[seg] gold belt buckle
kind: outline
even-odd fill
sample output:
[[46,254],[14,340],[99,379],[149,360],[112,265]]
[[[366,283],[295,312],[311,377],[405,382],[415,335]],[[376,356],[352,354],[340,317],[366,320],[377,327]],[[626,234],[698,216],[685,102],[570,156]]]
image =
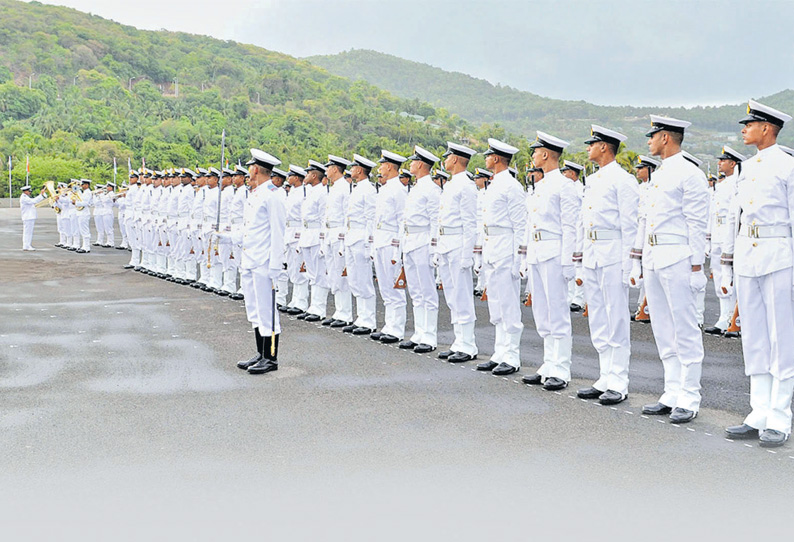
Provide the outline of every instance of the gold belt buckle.
[[588,239],[593,241],[597,240],[597,234],[592,230],[588,230]]
[[648,242],[650,246],[655,246],[657,242],[657,238],[655,234],[650,234],[648,237]]
[[536,231],[534,232],[533,233],[533,240],[537,242],[541,240],[541,233],[540,231]]
[[749,227],[748,225],[749,231],[749,236],[753,238],[759,238],[759,226],[757,225],[750,225]]

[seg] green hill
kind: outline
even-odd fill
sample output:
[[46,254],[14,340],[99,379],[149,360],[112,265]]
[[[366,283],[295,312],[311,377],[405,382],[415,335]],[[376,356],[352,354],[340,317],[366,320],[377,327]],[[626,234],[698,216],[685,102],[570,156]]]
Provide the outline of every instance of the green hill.
[[[445,71],[431,66],[368,50],[352,50],[335,55],[308,57],[309,61],[335,74],[368,82],[404,98],[421,100],[446,109],[473,123],[496,123],[513,132],[534,138],[536,130],[548,131],[578,144],[586,134],[591,123],[600,124],[622,131],[629,136],[628,147],[637,151],[644,151],[644,135],[649,124],[648,115],[654,113],[686,119],[693,123],[685,144],[687,148],[710,158],[726,143],[741,149],[743,145],[738,137],[740,127],[736,122],[743,114],[746,105],[684,108],[617,107],[599,106],[580,101],[568,101],[545,98],[531,93],[497,85],[461,73]],[[763,102],[789,112],[794,112],[794,91],[787,90],[771,96],[760,98]],[[781,143],[794,144],[794,130],[788,129],[781,134]],[[707,82],[704,78],[704,84],[721,84],[717,81]],[[587,82],[581,82],[586,89]]]
[[[0,160],[7,165],[9,153],[14,158],[14,185],[23,183],[25,155],[31,155],[31,177],[36,185],[46,180],[85,176],[97,180],[111,179],[114,156],[124,176],[128,157],[137,168],[144,157],[148,167],[158,168],[219,164],[221,131],[227,129],[227,156],[232,163],[247,159],[249,147],[262,147],[287,162],[303,164],[310,158],[321,158],[330,153],[349,155],[354,151],[375,158],[383,147],[406,153],[417,142],[437,151],[461,132],[472,132],[465,122],[425,103],[399,98],[368,83],[336,77],[306,61],[247,45],[184,33],[144,31],[72,9],[10,0],[0,0]],[[0,183],[3,196],[8,184]]]

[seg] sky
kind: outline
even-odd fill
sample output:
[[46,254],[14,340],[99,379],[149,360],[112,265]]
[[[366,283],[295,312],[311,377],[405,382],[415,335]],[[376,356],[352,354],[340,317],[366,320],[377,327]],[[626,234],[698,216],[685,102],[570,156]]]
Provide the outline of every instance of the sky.
[[475,0],[191,0],[51,0],[44,3],[64,5],[143,29],[183,31],[247,43],[299,57],[367,48],[553,98],[579,100],[605,105],[670,106],[719,105],[763,97],[794,86],[794,0]]

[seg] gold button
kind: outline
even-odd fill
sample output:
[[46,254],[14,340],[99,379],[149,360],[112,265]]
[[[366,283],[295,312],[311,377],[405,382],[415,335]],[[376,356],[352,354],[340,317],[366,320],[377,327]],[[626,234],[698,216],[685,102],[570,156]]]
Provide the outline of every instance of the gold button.
[[534,207],[533,212],[537,212],[537,208],[535,208]]
[[592,206],[589,206],[588,209],[592,209]]
[[757,247],[757,242],[755,242],[751,245],[754,247]]

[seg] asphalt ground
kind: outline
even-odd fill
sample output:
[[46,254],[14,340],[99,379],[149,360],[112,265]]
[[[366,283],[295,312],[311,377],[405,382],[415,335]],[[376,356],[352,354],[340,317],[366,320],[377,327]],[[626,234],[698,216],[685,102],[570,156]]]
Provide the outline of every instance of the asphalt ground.
[[[475,362],[456,365],[305,322],[283,317],[278,372],[254,377],[234,367],[237,360],[250,357],[254,340],[241,303],[123,269],[130,253],[94,247],[86,256],[58,249],[54,215],[48,209],[40,212],[33,244],[39,251],[22,252],[19,209],[2,209],[0,215],[0,521],[5,540],[216,540],[235,536],[273,540],[520,540],[546,534],[559,539],[614,539],[669,540],[671,536],[748,537],[763,529],[783,534],[793,496],[794,450],[790,444],[775,450],[723,439],[723,427],[741,422],[749,407],[739,341],[706,336],[702,408],[696,421],[679,427],[640,413],[641,405],[655,401],[662,390],[662,369],[648,324],[633,323],[630,399],[613,408],[575,398],[575,390],[596,380],[599,368],[584,317],[574,314],[573,382],[560,393],[521,385],[520,376],[537,368],[542,352],[529,307],[525,309],[521,372],[506,379],[474,371]],[[493,336],[485,303],[477,301],[477,340],[482,361],[492,352]],[[439,345],[451,342],[448,312],[441,302]],[[717,302],[710,284],[706,308],[706,323],[716,320]]]

